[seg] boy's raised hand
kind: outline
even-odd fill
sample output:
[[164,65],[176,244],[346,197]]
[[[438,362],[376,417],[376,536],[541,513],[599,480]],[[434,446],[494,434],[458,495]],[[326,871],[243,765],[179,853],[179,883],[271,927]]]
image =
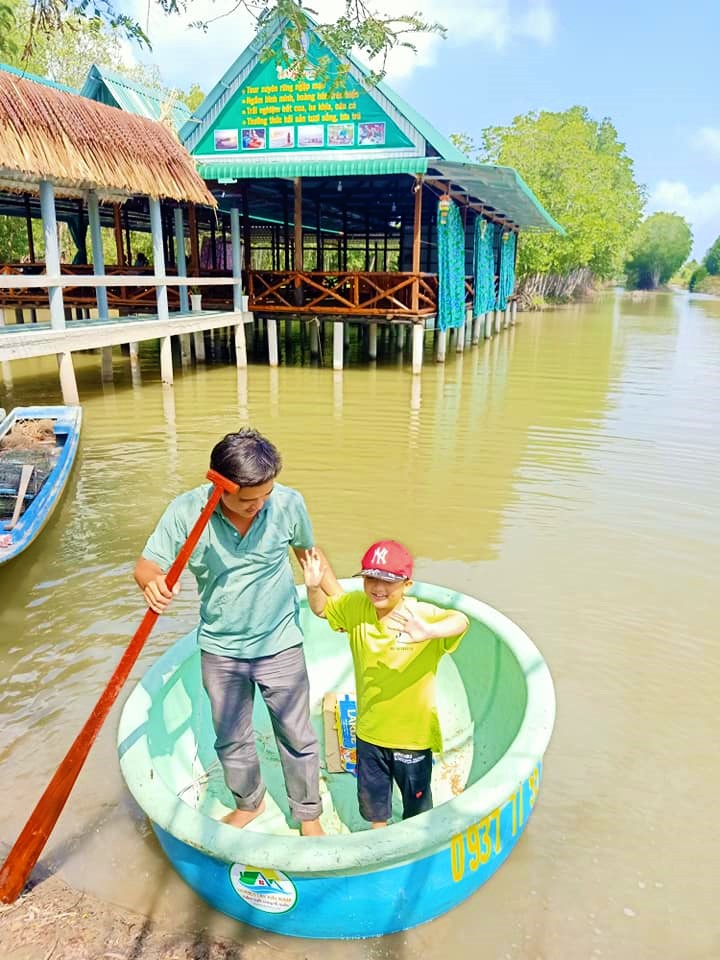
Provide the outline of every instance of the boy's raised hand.
[[300,562],[303,572],[305,584],[307,588],[319,587],[323,578],[325,571],[325,565],[317,550],[314,547],[306,550],[304,558],[300,557]]
[[418,615],[412,612],[403,605],[399,605],[388,618],[388,622],[398,633],[398,641],[406,643],[415,643],[434,638],[436,634],[432,626]]

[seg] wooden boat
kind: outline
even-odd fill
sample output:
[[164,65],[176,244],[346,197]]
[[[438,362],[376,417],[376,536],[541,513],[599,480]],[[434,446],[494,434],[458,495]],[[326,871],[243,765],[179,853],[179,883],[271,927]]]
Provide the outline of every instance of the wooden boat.
[[[433,764],[434,809],[381,830],[370,830],[358,814],[355,778],[349,773],[321,772],[324,837],[302,838],[291,821],[278,756],[267,711],[258,699],[254,718],[259,757],[267,789],[265,812],[242,831],[219,821],[234,806],[216,758],[209,704],[201,683],[200,656],[194,631],[177,642],[147,671],[124,705],[117,740],[122,772],[135,799],[147,815],[166,855],[185,881],[214,908],[248,924],[282,934],[314,938],[371,937],[403,930],[437,917],[467,898],[499,868],[515,846],[533,809],[540,784],[543,757],[554,724],[555,700],[552,680],[542,656],[523,631],[502,614],[477,599],[437,586],[416,582],[411,593],[438,605],[463,610],[472,622],[459,650],[442,659],[437,679],[437,700],[445,750]],[[327,757],[322,710],[324,694],[355,688],[348,643],[308,610],[304,587],[297,587],[311,687],[311,715]],[[345,589],[359,589],[361,581],[344,581]]]
[[29,406],[15,408],[0,421],[0,564],[5,563],[23,551],[40,533],[61,497],[70,474],[78,448],[82,417],[81,407],[76,406]]

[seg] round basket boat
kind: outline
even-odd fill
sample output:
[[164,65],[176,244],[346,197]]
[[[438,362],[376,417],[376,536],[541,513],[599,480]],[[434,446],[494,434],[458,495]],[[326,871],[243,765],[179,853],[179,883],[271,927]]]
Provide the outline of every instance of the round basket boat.
[[[471,628],[456,652],[442,659],[437,680],[437,699],[445,751],[435,758],[432,784],[435,808],[403,822],[398,804],[389,828],[373,831],[358,815],[355,778],[349,772],[322,772],[323,823],[327,837],[303,839],[291,820],[269,716],[259,696],[254,709],[258,751],[267,789],[266,812],[242,831],[219,820],[234,806],[215,753],[209,703],[201,685],[200,658],[194,631],[179,641],[148,670],[126,701],[120,721],[118,744],[122,772],[135,799],[148,816],[164,852],[183,879],[214,908],[253,926],[283,934],[311,938],[348,938],[377,936],[402,930],[433,919],[467,898],[499,868],[517,843],[537,799],[544,755],[554,723],[555,701],[552,680],[542,656],[524,632],[505,616],[478,600],[441,587],[416,582],[411,594],[438,605],[461,610],[470,618]],[[308,610],[304,588],[297,588],[311,685],[312,715],[321,743],[326,750],[323,700],[326,693],[354,692],[352,664],[346,636],[335,633]],[[361,588],[361,581],[342,581],[346,589]]]

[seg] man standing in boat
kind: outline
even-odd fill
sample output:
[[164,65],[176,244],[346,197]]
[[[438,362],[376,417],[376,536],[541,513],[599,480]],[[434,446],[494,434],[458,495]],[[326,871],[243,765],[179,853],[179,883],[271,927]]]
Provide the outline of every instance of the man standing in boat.
[[[236,809],[222,819],[235,827],[244,827],[263,812],[265,788],[261,775],[252,723],[254,692],[258,686],[272,720],[291,811],[303,835],[321,835],[319,783],[319,745],[309,717],[309,689],[289,547],[302,563],[315,544],[311,524],[301,493],[275,482],[283,463],[275,446],[255,430],[245,429],[227,435],[212,449],[210,467],[240,487],[236,494],[224,493],[188,563],[200,593],[200,624],[198,629],[203,683],[210,700],[218,754],[228,786],[235,799]],[[134,575],[151,610],[163,613],[178,589],[170,590],[164,577],[209,497],[209,483],[180,495],[169,504],[138,560]],[[322,587],[329,596],[343,592],[328,566]]]

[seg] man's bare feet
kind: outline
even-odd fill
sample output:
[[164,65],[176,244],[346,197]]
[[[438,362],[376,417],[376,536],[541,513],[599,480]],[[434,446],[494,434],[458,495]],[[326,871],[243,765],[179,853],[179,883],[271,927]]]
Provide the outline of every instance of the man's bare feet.
[[381,821],[383,822],[375,822],[371,823],[372,829],[376,829],[383,828],[387,827],[388,825],[386,821]]
[[265,809],[265,803],[263,799],[255,810],[246,810],[236,809],[222,818],[222,822],[238,828],[243,828],[263,813]]
[[318,819],[314,820],[308,821],[300,821],[300,832],[302,836],[324,836],[325,832]]

